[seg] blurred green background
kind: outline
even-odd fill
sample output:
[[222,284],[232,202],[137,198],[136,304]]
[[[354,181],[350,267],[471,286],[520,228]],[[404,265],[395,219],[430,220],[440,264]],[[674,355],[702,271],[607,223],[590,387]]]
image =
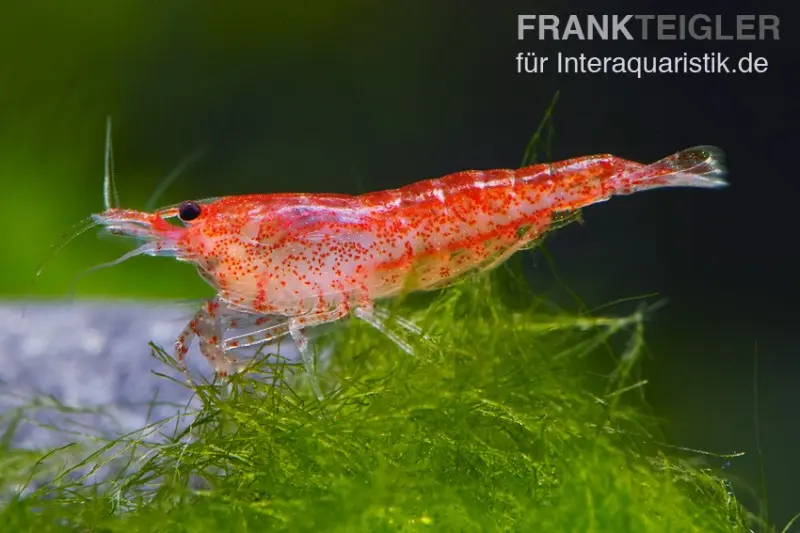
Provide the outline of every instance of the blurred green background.
[[[70,282],[84,269],[120,256],[131,244],[87,233],[60,251],[33,285],[33,275],[50,248],[90,213],[101,211],[105,116],[113,115],[116,176],[122,205],[141,209],[155,188],[187,155],[202,147],[206,154],[179,177],[158,203],[241,193],[293,191],[354,193],[398,186],[464,169],[518,166],[526,143],[556,90],[560,90],[553,158],[608,152],[646,162],[695,144],[717,144],[728,152],[733,187],[724,191],[660,191],[593,207],[585,213],[586,225],[563,228],[547,243],[564,282],[593,307],[621,298],[657,292],[671,301],[647,327],[654,358],[644,370],[658,415],[665,416],[671,441],[684,446],[749,453],[729,469],[755,487],[759,477],[753,421],[753,344],[760,345],[762,439],[775,520],[781,523],[800,508],[796,490],[798,429],[791,411],[800,399],[795,383],[800,367],[796,338],[800,287],[795,280],[800,267],[788,229],[795,226],[795,132],[785,116],[798,91],[786,81],[797,66],[788,29],[779,43],[693,42],[517,42],[517,14],[599,12],[598,4],[510,1],[502,3],[326,1],[214,2],[207,0],[156,3],[128,0],[70,2],[0,1],[0,162],[3,269],[0,297],[69,297]],[[660,76],[643,79],[621,76],[518,75],[514,56],[522,51],[635,55],[660,55],[717,51],[734,54],[753,52],[770,58],[770,72],[761,76]],[[188,264],[144,257],[80,278],[76,297],[188,299],[212,294]],[[544,259],[524,258],[533,283],[557,302],[577,307],[550,274]],[[601,9],[620,13],[698,12],[694,4],[675,2],[606,2]],[[781,7],[752,2],[744,12],[780,13]],[[735,13],[733,5],[711,2],[707,11]]]
[[[466,129],[467,120],[436,110],[439,97],[464,102],[468,94],[425,94],[437,68],[426,51],[441,46],[446,35],[436,29],[436,9],[428,9],[424,19],[407,10],[379,7],[368,1],[300,3],[288,2],[241,3],[221,9],[215,2],[175,2],[158,9],[141,1],[83,2],[77,4],[5,2],[0,44],[5,51],[0,79],[3,119],[0,125],[0,171],[5,187],[2,212],[10,231],[4,232],[1,245],[14,253],[0,282],[0,294],[19,296],[31,294],[66,295],[71,279],[83,269],[121,254],[127,244],[85,235],[59,252],[34,287],[27,283],[50,247],[89,213],[101,211],[105,115],[113,115],[116,176],[123,205],[140,209],[158,184],[191,152],[203,148],[205,156],[184,173],[158,204],[169,204],[183,199],[251,192],[306,191],[356,192],[425,178],[425,170],[411,163],[430,156],[451,142],[440,137],[443,128]],[[148,263],[145,277],[139,261],[95,273],[79,281],[78,295],[189,297],[208,293],[188,266],[160,260]],[[407,31],[397,36],[399,46],[373,47],[368,45],[393,25],[406,25]],[[454,169],[464,163],[453,158],[448,165]],[[526,139],[516,141],[520,153]],[[377,145],[384,157],[372,153]]]

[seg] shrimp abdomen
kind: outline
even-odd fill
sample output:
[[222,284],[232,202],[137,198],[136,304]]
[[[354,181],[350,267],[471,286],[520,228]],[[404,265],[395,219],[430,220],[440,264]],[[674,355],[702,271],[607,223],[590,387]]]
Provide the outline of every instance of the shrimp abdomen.
[[[361,196],[365,208],[375,208],[390,229],[383,236],[395,243],[394,254],[384,255],[375,268],[377,279],[372,281],[385,293],[396,291],[400,282],[406,290],[422,290],[439,287],[470,271],[491,268],[499,264],[517,250],[527,247],[547,230],[555,214],[574,211],[614,196],[660,187],[717,187],[725,184],[721,150],[712,147],[702,146],[682,151],[649,165],[606,154],[576,158],[550,164],[539,164],[515,170],[464,171],[435,180],[426,180],[400,189]],[[397,253],[397,242],[405,244],[402,253]]]

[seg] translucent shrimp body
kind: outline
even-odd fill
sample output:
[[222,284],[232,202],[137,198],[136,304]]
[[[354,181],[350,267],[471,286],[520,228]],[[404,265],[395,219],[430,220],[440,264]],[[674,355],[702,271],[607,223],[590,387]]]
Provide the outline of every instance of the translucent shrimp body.
[[[200,202],[187,202],[151,214],[111,207],[93,219],[114,233],[145,240],[138,253],[172,256],[193,264],[217,293],[190,322],[175,345],[181,361],[194,337],[199,337],[201,350],[219,374],[226,375],[234,363],[227,353],[240,347],[269,342],[287,333],[294,339],[309,369],[313,370],[304,329],[337,320],[352,313],[386,333],[406,352],[412,349],[388,328],[373,302],[407,291],[428,290],[445,286],[466,273],[491,269],[541,236],[559,213],[569,212],[621,195],[648,189],[673,186],[714,188],[725,185],[721,150],[706,146],[684,150],[648,166],[609,155],[588,156],[513,170],[466,171],[396,189],[355,196],[327,194],[274,194],[233,196]],[[246,334],[223,338],[233,328],[249,330]],[[175,216],[181,220],[183,228],[166,221]],[[405,329],[415,330],[412,324],[400,323]]]

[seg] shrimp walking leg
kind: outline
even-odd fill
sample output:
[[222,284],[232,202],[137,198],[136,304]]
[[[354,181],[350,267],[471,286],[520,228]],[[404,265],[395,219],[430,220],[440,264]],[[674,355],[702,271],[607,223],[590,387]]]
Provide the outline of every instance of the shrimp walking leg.
[[289,321],[286,321],[247,333],[230,337],[224,340],[223,347],[226,352],[235,349],[270,343],[289,333]]
[[237,362],[236,360],[226,355],[222,343],[222,329],[220,303],[218,298],[214,298],[205,303],[180,334],[175,344],[176,359],[182,372],[187,373],[185,358],[191,343],[196,336],[199,340],[199,349],[219,377],[225,377],[230,374]]
[[309,375],[310,383],[314,392],[320,401],[324,399],[323,395],[318,382],[315,370],[314,356],[309,347],[308,339],[304,332],[305,328],[312,327],[336,321],[341,319],[348,315],[350,309],[346,301],[341,301],[334,310],[310,314],[303,315],[291,318],[288,325],[290,334],[295,343],[302,358],[306,370]]
[[367,323],[379,331],[397,345],[401,349],[411,356],[415,356],[413,348],[388,327],[385,321],[376,314],[374,310],[374,306],[370,303],[364,304],[354,310],[355,316]]
[[200,323],[205,321],[207,316],[206,309],[206,303],[204,303],[202,309],[198,311],[181,332],[175,342],[175,355],[178,365],[182,372],[187,373],[185,358],[193,341],[197,337]]
[[400,316],[391,314],[387,310],[376,307],[373,310],[374,315],[385,321],[391,321],[410,333],[420,336],[427,340],[427,338],[424,334],[421,328],[412,322]]

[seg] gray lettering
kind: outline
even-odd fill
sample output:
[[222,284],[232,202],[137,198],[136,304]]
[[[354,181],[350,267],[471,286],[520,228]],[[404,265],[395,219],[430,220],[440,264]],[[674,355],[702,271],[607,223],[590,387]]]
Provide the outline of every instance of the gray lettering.
[[626,24],[634,17],[631,15],[627,15],[621,19],[620,19],[618,15],[614,15],[612,21],[612,25],[613,39],[618,41],[620,33],[624,35],[625,39],[629,40],[633,40],[633,36],[626,27]]
[[[711,18],[704,14],[698,14],[693,16],[689,20],[688,27],[690,38],[697,40],[706,40],[711,38]],[[701,25],[697,23],[701,21]]]
[[545,32],[550,31],[552,34],[552,40],[559,40],[558,28],[559,24],[559,20],[558,16],[554,15],[542,15],[538,18],[540,19],[539,38],[540,40],[544,40]]
[[588,39],[593,40],[595,35],[598,35],[601,40],[609,40],[608,25],[608,15],[602,15],[601,22],[596,15],[589,15],[588,34]]
[[585,40],[585,35],[581,26],[578,16],[574,15],[570,15],[566,24],[566,26],[561,36],[562,39],[566,40],[574,35],[580,40]]
[[518,15],[518,40],[524,40],[525,36],[525,31],[530,30],[536,27],[532,24],[529,25],[525,23],[529,20],[532,21],[536,19],[536,15]]
[[734,36],[729,34],[725,34],[723,30],[722,17],[721,15],[715,15],[715,38],[718,40],[733,40]]
[[772,34],[771,38],[774,40],[779,40],[779,32],[778,28],[779,24],[779,18],[775,15],[760,15],[760,27],[759,40],[765,40],[765,36],[768,30]]
[[648,39],[649,28],[650,22],[655,19],[655,15],[637,15],[635,18],[641,22],[641,32],[643,41]]
[[674,15],[660,15],[657,20],[658,35],[657,40],[675,40],[677,36],[673,33],[667,33],[668,29],[674,31],[676,27],[675,21],[677,17]]
[[736,36],[737,40],[756,40],[755,27],[755,15],[741,15],[737,17],[737,31]]

